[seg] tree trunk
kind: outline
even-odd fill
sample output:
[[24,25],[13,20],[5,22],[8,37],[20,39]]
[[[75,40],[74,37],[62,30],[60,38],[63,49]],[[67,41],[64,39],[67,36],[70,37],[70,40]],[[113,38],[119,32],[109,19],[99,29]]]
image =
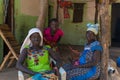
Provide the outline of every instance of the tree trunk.
[[94,22],[95,24],[98,23],[98,0],[95,0],[95,18]]
[[102,76],[104,77],[101,77],[101,80],[108,80],[108,69],[107,71],[108,67],[109,51],[109,39],[108,41],[109,37],[108,39],[109,35],[109,17],[108,13],[109,7],[109,0],[102,0],[102,2],[101,2],[99,7],[100,11],[99,10],[100,19],[101,33],[101,42],[103,47],[102,60]]
[[40,14],[36,23],[36,27],[37,27],[41,30],[43,31],[44,23],[45,25],[45,20],[48,15],[47,16],[48,12],[48,0],[40,0]]

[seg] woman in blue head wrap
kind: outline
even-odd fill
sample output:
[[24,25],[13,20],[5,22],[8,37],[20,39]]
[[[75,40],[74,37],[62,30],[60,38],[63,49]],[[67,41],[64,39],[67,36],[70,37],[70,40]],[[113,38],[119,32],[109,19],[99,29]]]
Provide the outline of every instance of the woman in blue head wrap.
[[[100,74],[100,56],[102,52],[102,46],[101,46],[99,41],[98,41],[96,37],[98,33],[98,26],[100,25],[96,24],[87,24],[87,28],[88,26],[86,33],[87,43],[84,47],[83,53],[82,51],[80,58],[79,56],[79,58],[77,62],[78,62],[78,65],[71,64],[67,64],[62,67],[65,69],[65,70],[67,74],[67,80],[93,80],[98,78]],[[72,51],[74,51],[73,49]]]

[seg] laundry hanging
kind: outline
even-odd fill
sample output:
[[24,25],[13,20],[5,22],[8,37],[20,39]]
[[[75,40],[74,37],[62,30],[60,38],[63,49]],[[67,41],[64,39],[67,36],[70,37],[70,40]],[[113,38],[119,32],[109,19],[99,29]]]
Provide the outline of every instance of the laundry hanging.
[[63,8],[64,10],[64,18],[70,18],[70,14],[69,13],[68,8],[72,7],[72,2],[70,1],[58,0],[59,7]]

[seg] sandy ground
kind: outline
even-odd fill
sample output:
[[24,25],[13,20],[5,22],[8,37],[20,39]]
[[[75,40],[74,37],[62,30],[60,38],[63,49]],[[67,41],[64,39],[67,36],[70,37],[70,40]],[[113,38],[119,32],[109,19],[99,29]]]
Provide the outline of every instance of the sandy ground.
[[14,68],[9,68],[2,72],[0,72],[0,80],[18,80],[17,77],[17,70],[13,67]]
[[[17,76],[18,78],[18,71],[14,68],[16,67],[11,67],[13,68],[8,68],[4,70],[1,72],[0,73],[0,80],[18,80]],[[115,60],[119,55],[120,57],[120,48],[111,48],[110,51],[111,55],[110,53],[111,58]],[[119,67],[119,71],[120,73],[120,69]]]
[[[5,69],[1,72],[0,73],[0,80],[18,80],[18,71],[15,67],[12,67]],[[24,73],[25,80],[27,76],[28,78],[28,76],[29,75]]]

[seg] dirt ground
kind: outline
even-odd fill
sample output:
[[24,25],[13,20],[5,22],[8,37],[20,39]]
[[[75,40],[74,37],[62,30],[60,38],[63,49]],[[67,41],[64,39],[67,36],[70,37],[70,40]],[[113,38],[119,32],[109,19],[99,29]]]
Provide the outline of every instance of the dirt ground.
[[[18,80],[18,72],[17,69],[15,67],[8,68],[0,72],[0,80]],[[65,46],[64,48],[60,48],[60,49],[62,51],[61,54],[60,54],[63,60],[65,61],[64,63],[65,63],[71,60],[71,56],[69,55],[70,54],[70,50],[68,49],[68,46]],[[110,58],[112,58],[113,60],[116,60],[117,57],[120,56],[120,48],[115,48],[113,47],[113,48],[110,48]],[[75,49],[79,50],[79,51],[82,51],[83,47],[82,46],[72,46]],[[119,70],[120,73],[120,68],[117,69]],[[26,74],[25,74],[26,77]],[[63,47],[63,46],[62,46]],[[65,57],[64,56],[65,56]]]

